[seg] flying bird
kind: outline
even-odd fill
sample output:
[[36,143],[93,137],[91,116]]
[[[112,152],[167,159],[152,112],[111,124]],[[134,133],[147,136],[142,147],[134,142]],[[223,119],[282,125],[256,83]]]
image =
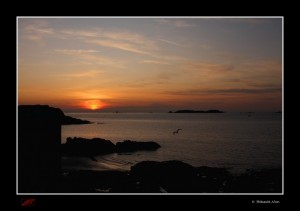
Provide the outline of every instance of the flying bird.
[[179,131],[183,129],[178,129],[175,131],[173,131],[173,135],[178,134]]
[[98,162],[97,159],[94,159],[96,158],[92,156],[88,157],[93,161]]

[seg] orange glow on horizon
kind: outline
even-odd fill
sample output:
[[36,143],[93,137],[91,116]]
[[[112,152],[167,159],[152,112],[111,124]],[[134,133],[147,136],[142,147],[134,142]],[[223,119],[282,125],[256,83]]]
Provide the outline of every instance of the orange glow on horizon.
[[87,101],[84,101],[82,107],[86,109],[92,110],[96,110],[103,109],[105,106],[105,104],[99,100],[91,100]]

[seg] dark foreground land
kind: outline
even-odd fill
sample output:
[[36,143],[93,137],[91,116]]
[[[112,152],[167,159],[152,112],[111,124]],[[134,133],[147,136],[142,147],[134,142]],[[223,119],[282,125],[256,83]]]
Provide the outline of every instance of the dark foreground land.
[[168,161],[162,162],[148,161],[144,161],[132,166],[130,171],[126,172],[114,171],[78,171],[62,172],[61,163],[61,156],[65,154],[69,156],[86,156],[96,161],[92,156],[110,153],[128,152],[132,152],[140,150],[156,150],[161,146],[155,142],[139,142],[126,140],[115,145],[108,140],[97,138],[92,139],[76,138],[68,138],[66,144],[61,145],[61,125],[68,124],[85,124],[90,122],[65,116],[63,112],[59,109],[43,105],[25,105],[18,107],[18,193],[167,193],[282,193],[282,170],[278,169],[260,170],[261,171],[250,170],[240,175],[233,175],[229,173],[227,169],[221,168],[203,167],[194,167],[180,161]]
[[273,169],[256,171],[252,170],[248,170],[244,173],[240,175],[232,175],[224,168],[215,168],[203,166],[201,167],[194,167],[180,161],[172,161],[159,162],[151,161],[144,161],[132,166],[130,172],[112,171],[93,171],[85,170],[66,172],[62,178],[60,192],[67,193],[281,193],[282,172],[281,169]]

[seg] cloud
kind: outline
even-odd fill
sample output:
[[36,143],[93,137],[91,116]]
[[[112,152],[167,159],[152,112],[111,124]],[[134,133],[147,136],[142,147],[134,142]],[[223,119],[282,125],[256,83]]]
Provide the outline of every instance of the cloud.
[[272,18],[220,18],[222,19],[217,19],[215,20],[220,20],[224,22],[231,23],[235,23],[239,24],[240,23],[254,25],[262,25],[271,23]]
[[274,60],[267,61],[265,60],[250,60],[246,61],[241,61],[234,63],[223,64],[221,63],[204,62],[194,61],[189,61],[182,63],[180,68],[182,72],[189,76],[191,80],[196,79],[203,83],[209,83],[217,85],[224,85],[230,83],[233,85],[233,83],[242,85],[246,85],[248,87],[256,87],[251,85],[255,81],[256,84],[264,85],[265,84],[274,84],[281,85],[282,74],[282,70],[281,63]]
[[49,27],[47,23],[43,21],[34,21],[30,24],[28,24],[21,22],[20,21],[21,30],[21,34],[22,38],[35,42],[40,45],[44,45],[45,43],[45,39],[46,37],[54,35],[54,33],[55,33],[53,28]]
[[25,28],[25,32],[28,34],[47,35],[51,35],[54,34],[54,30],[53,29],[49,27],[44,24],[31,24],[33,25],[27,25]]
[[[161,55],[159,52],[160,48],[156,40],[180,47],[188,47],[188,46],[180,43],[165,39],[157,39],[153,40],[146,37],[144,35],[126,30],[106,30],[99,28],[95,28],[91,30],[64,30],[60,31],[60,33],[71,38],[80,39],[87,43],[99,45],[100,46],[112,48],[133,53],[152,57],[160,60],[162,65],[166,61],[172,60],[173,61],[186,59],[181,57],[169,55],[169,56],[165,55]],[[68,53],[74,53],[72,52],[65,52]]]
[[226,18],[221,17],[219,18],[203,18],[199,17],[201,18],[192,18],[194,19],[187,18],[183,19],[175,18],[171,18],[155,19],[155,22],[162,25],[166,25],[175,27],[179,28],[192,27],[198,26],[191,20],[205,20],[223,22],[235,24],[240,24],[259,25],[263,25],[271,23],[273,19],[281,19],[279,18],[258,18],[252,17],[254,18],[249,17],[248,19],[248,17]]
[[[30,24],[24,26],[23,37],[30,40],[34,41],[41,45],[45,45],[47,40],[46,38],[58,39],[71,41],[76,40],[77,43],[86,44],[93,44],[104,47],[111,48],[132,53],[146,56],[154,58],[161,61],[161,64],[168,63],[162,60],[170,61],[171,60],[176,60],[177,58],[171,55],[168,56],[159,52],[162,50],[158,44],[158,40],[154,38],[151,39],[140,33],[136,33],[136,32],[125,29],[105,29],[97,27],[98,28],[84,29],[54,29],[48,26],[48,22],[30,22]],[[91,49],[57,49],[54,51],[67,55],[82,55],[98,53],[99,51]],[[180,43],[176,42],[166,39],[160,39],[160,42],[164,42],[174,46],[183,47],[187,47]],[[178,22],[177,25],[184,25],[184,22]]]
[[64,54],[62,55],[77,57],[79,62],[82,64],[89,65],[103,66],[107,66],[111,68],[122,68],[126,67],[122,64],[122,61],[106,57],[99,55],[99,51],[91,49],[55,49],[54,51],[55,53]]
[[155,60],[145,60],[141,62],[145,63],[154,64],[164,65],[168,65],[169,63],[163,61]]
[[172,18],[168,19],[155,19],[155,22],[159,24],[163,24],[179,28],[192,27],[196,26],[196,24],[195,24],[190,21],[185,20],[181,19],[175,19]]
[[107,31],[101,29],[97,29],[98,33],[97,39],[86,39],[85,42],[90,43],[96,44],[101,46],[108,47],[121,50],[123,51],[127,51],[133,53],[151,56],[155,58],[154,50],[158,50],[159,48],[154,41],[144,36],[144,35],[133,32],[131,32],[127,30]]
[[190,61],[184,64],[184,68],[190,70],[194,71],[207,72],[207,71],[212,72],[210,71],[217,72],[226,72],[234,70],[235,67],[233,65],[225,64],[218,64],[216,63],[204,62]]
[[132,44],[124,42],[108,40],[89,40],[86,42],[96,44],[101,46],[113,48],[125,51],[128,51],[134,53],[148,55],[152,55],[148,52],[140,49],[138,47]]
[[102,32],[103,37],[108,39],[120,41],[124,41],[136,44],[141,44],[149,48],[156,48],[155,42],[144,36],[144,35],[132,32],[125,30],[121,30],[117,31],[113,31],[115,32],[110,31]]
[[248,89],[244,88],[236,89],[227,89],[229,88],[221,89],[200,89],[202,88],[196,89],[192,89],[180,91],[171,91],[167,92],[167,94],[176,95],[204,95],[211,94],[215,95],[215,94],[219,95],[236,94],[258,94],[273,93],[277,93],[282,91],[281,87],[272,87],[268,88],[258,88]]
[[68,39],[70,40],[75,39],[79,39],[84,41],[82,42],[93,43],[103,46],[110,47],[141,54],[150,54],[146,51],[150,49],[157,49],[156,43],[150,39],[146,38],[144,35],[126,30],[127,29],[110,30],[99,28],[93,28],[88,30],[70,29],[65,29],[61,30],[50,28],[46,22],[36,21],[23,27],[23,38],[45,44],[44,37],[50,37],[58,39]]
[[197,25],[190,23],[186,21],[180,20],[176,20],[178,21],[174,21],[172,22],[176,25],[175,26],[180,28],[185,27],[192,27]]
[[110,68],[125,68],[125,65],[123,61],[119,59],[114,59],[109,57],[99,56],[101,55],[86,54],[82,54],[84,55],[80,55],[80,57],[81,61],[85,62],[89,62],[95,65],[106,66]]
[[75,30],[69,29],[65,29],[63,30],[59,30],[57,34],[61,37],[60,38],[66,39],[67,38],[74,38],[78,39],[83,38],[99,37],[100,36],[98,32],[99,31],[93,30]]
[[71,98],[76,99],[88,100],[95,99],[111,99],[112,97],[108,95],[104,94],[102,94],[106,92],[105,90],[95,89],[82,89],[84,90],[79,90],[71,92],[69,94]]
[[100,46],[112,48],[133,53],[151,56],[155,56],[151,51],[159,49],[155,41],[148,38],[141,34],[133,32],[126,30],[118,29],[120,30],[105,30],[101,28],[96,28],[89,30],[63,30],[59,31],[61,38],[65,39],[67,38],[72,39],[81,39],[86,43],[95,44]]
[[180,44],[180,43],[169,40],[163,39],[157,39],[160,41],[173,45],[179,47],[188,47],[188,45]]
[[70,77],[80,77],[78,78],[85,77],[94,77],[104,72],[105,71],[97,70],[89,70],[85,71],[72,73],[70,73],[65,76]]
[[132,32],[124,29],[114,30],[110,30],[99,28],[92,28],[94,29],[86,30],[73,30],[69,29],[61,30],[60,29],[59,34],[65,37],[71,38],[82,39],[98,38],[106,40],[107,39],[109,40],[124,41],[132,43],[141,44],[151,47],[153,47],[154,43],[143,35],[138,33]]
[[[173,76],[169,79],[174,88],[166,87],[167,91],[166,90],[165,95],[185,97],[183,96],[202,97],[219,97],[223,96],[230,97],[239,97],[243,95],[248,96],[259,96],[264,97],[271,95],[279,96],[282,92],[281,71],[281,64],[275,61],[252,61],[248,60],[247,62],[244,61],[239,63],[231,64],[227,64],[207,62],[191,61],[183,62],[181,67],[179,67],[177,75]],[[177,82],[180,76],[180,83]]]
[[96,53],[100,51],[89,49],[90,50],[82,49],[55,49],[55,53],[56,52],[68,55],[76,55],[83,54]]

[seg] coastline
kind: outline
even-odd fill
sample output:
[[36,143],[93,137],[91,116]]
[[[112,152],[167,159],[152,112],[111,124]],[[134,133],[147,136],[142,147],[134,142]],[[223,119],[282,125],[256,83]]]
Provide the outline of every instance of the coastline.
[[61,182],[59,192],[64,193],[221,193],[282,193],[282,169],[277,168],[258,170],[250,169],[240,174],[232,174],[225,168],[218,168],[203,166],[195,167],[180,161],[173,160],[171,161],[158,162],[154,161],[143,161],[131,167],[130,171],[104,170],[100,171],[88,170],[74,170],[64,171]]
[[[65,154],[81,157],[87,157],[99,164],[106,164],[97,161],[94,156],[110,153],[127,152],[150,150],[161,152],[168,147],[162,144],[162,150],[156,150],[161,146],[153,141],[147,142],[142,139],[134,139],[139,141],[126,141],[114,143],[108,140],[97,138],[90,139],[84,138],[68,138],[66,144],[61,144],[61,129],[63,113],[58,109],[45,106],[26,106],[19,109],[19,169],[19,181],[20,187],[18,192],[23,193],[278,193],[282,192],[282,168],[261,169],[253,168],[239,174],[234,174],[227,168],[214,167],[209,164],[205,166],[191,165],[174,156],[170,156],[162,161],[150,161],[154,156],[140,157],[137,161],[130,163],[130,171],[110,170],[103,171],[85,170],[63,170],[62,157]],[[167,134],[173,140],[189,140],[184,137],[180,139],[182,131],[175,135],[170,129]],[[190,142],[177,142],[176,148],[186,146]],[[224,164],[224,157],[219,154],[220,158]],[[70,159],[80,168],[79,163]],[[173,126],[169,129],[181,128]],[[207,155],[211,151],[204,150]],[[154,129],[159,131],[159,125]],[[189,131],[186,126],[184,132]],[[174,142],[169,146],[173,146]]]

